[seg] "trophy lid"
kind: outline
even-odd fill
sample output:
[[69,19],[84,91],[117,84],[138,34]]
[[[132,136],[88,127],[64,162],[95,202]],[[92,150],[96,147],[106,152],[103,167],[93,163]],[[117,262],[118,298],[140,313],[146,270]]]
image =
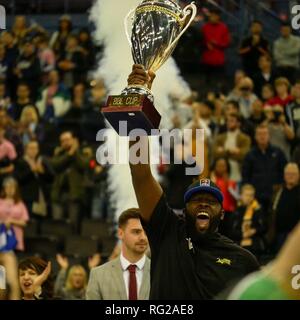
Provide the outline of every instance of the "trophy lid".
[[182,14],[182,10],[181,8],[177,2],[177,0],[143,0],[139,6],[150,5],[158,5],[170,9],[175,13],[180,16],[181,12]]

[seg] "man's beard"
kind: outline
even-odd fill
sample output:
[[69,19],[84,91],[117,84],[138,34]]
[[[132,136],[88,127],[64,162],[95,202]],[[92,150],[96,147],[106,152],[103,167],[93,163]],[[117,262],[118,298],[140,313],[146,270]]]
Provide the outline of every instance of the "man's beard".
[[221,221],[221,210],[219,214],[212,217],[210,217],[210,220],[208,228],[202,231],[198,231],[196,227],[196,220],[197,218],[191,214],[187,213],[187,211],[185,211],[186,223],[187,235],[195,242],[200,242],[208,238],[212,235],[216,233],[218,231],[218,227]]

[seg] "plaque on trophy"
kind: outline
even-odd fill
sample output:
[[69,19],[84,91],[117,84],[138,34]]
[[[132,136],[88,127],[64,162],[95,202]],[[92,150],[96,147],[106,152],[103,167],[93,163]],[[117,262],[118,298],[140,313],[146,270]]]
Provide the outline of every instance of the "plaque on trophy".
[[[193,3],[182,9],[175,0],[143,0],[135,9],[131,10],[125,19],[125,26],[126,34],[130,44],[134,63],[142,65],[146,71],[157,71],[171,55],[177,45],[178,41],[193,21],[197,13],[196,5]],[[143,85],[132,85],[126,87],[120,95],[115,95],[109,96],[106,106],[102,110],[103,114],[115,130],[120,134],[119,129],[119,121],[126,121],[128,132],[134,129],[142,129],[146,131],[148,135],[151,135],[151,130],[159,128],[161,116],[154,106],[154,96],[148,87]],[[128,27],[128,20],[132,20],[131,37],[129,34]]]

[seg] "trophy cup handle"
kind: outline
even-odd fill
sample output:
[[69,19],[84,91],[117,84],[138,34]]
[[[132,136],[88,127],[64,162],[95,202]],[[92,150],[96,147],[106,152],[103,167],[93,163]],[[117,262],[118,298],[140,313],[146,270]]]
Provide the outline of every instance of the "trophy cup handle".
[[130,48],[132,47],[131,38],[129,33],[128,22],[130,19],[133,13],[135,12],[136,8],[134,8],[130,10],[124,19],[124,25],[126,36],[130,46]]
[[186,6],[183,10],[184,17],[181,20],[183,24],[187,16],[191,13],[192,13],[191,17],[189,21],[182,30],[179,35],[178,35],[167,49],[166,52],[172,51],[172,50],[174,46],[189,27],[192,22],[196,16],[197,14],[197,8],[194,2],[192,2],[192,3]]

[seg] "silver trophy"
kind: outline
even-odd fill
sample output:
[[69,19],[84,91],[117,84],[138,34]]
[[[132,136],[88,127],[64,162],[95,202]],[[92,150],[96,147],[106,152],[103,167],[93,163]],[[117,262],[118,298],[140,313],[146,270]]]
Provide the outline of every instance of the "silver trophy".
[[[146,70],[157,71],[171,55],[175,48],[179,39],[188,28],[194,19],[197,13],[197,8],[194,2],[182,9],[175,0],[157,0],[151,1],[147,0],[143,0],[139,6],[129,12],[124,21],[127,38],[131,47],[133,59],[136,64],[140,64],[144,66]],[[146,94],[151,101],[154,101],[153,96],[149,89],[143,86],[128,86],[121,94]],[[128,27],[132,19],[132,26],[131,37]]]
[[[143,65],[146,71],[152,70],[155,73],[171,55],[176,46],[178,41],[193,21],[197,13],[197,6],[193,3],[182,9],[175,0],[143,0],[137,7],[129,12],[124,21],[126,33],[131,49],[134,63]],[[107,119],[120,135],[119,124],[120,121],[126,121],[130,130],[138,128],[142,128],[152,135],[151,130],[159,127],[161,116],[153,105],[154,101],[153,95],[147,86],[139,85],[132,85],[125,88],[119,96],[109,96],[106,107],[101,110]]]

